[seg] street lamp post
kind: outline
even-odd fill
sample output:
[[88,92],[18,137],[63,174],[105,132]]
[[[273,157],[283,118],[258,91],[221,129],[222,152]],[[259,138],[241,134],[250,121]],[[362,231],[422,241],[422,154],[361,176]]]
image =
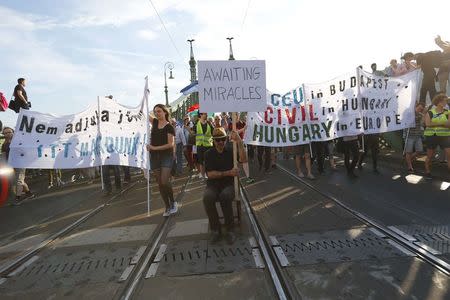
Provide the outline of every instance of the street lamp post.
[[174,64],[171,62],[166,62],[164,66],[164,74],[165,84],[164,88],[166,104],[166,107],[169,107],[168,96],[167,78],[166,72],[168,68],[169,70],[169,79],[174,79],[173,74],[172,76],[172,71],[174,67]]

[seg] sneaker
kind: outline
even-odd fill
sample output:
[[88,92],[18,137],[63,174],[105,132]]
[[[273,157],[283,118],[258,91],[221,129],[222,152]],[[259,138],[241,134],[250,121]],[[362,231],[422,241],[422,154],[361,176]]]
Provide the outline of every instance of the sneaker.
[[226,233],[225,238],[226,242],[230,245],[234,243],[236,239],[236,234],[235,236],[234,232],[227,232],[227,235]]
[[25,195],[23,195],[21,201],[28,199],[31,199],[35,197],[35,196],[32,192],[28,191],[30,192],[25,193]]
[[434,179],[433,178],[432,174],[430,173],[425,173],[424,177],[426,178],[424,179],[430,180]]
[[49,184],[48,187],[48,189],[50,189],[54,187],[53,184]]
[[358,164],[357,166],[359,170],[362,170],[363,168],[362,164]]
[[208,177],[206,173],[205,174],[203,178],[205,179],[208,179]]
[[248,184],[254,183],[255,181],[256,180],[251,177],[247,177],[246,182]]
[[307,177],[309,179],[314,180],[315,178],[316,177],[312,174],[308,174]]
[[171,211],[168,207],[163,214],[163,217],[169,217],[171,213]]
[[211,244],[214,244],[221,240],[222,237],[220,232],[218,231],[211,231],[211,235],[210,240],[209,240]]
[[170,214],[175,214],[178,210],[178,203],[175,201],[174,200],[172,208],[170,210]]
[[12,205],[14,206],[18,206],[21,205],[23,199],[20,197],[16,197],[15,200],[12,201]]
[[297,175],[298,177],[303,178],[306,176],[301,172],[300,171]]

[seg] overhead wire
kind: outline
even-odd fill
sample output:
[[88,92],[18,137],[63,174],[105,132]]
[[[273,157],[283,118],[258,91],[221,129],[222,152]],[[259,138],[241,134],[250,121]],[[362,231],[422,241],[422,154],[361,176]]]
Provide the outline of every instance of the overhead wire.
[[181,60],[183,60],[183,56],[181,54],[172,37],[160,15],[157,9],[152,0],[149,0],[150,3],[155,11],[155,12],[158,17],[160,22],[169,38],[172,44],[179,56],[180,56]]

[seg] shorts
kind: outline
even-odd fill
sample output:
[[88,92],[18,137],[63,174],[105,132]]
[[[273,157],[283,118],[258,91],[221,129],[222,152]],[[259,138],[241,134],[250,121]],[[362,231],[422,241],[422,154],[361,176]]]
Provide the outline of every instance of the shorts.
[[173,152],[156,151],[152,151],[150,157],[150,166],[151,170],[155,170],[163,168],[167,168],[172,169],[174,163]]
[[303,157],[307,154],[310,154],[310,151],[309,144],[304,144],[306,145],[302,145],[294,146],[292,150],[292,154],[297,155],[301,155],[299,156]]
[[419,152],[423,152],[423,146],[422,139],[420,136],[412,137],[410,136],[406,142],[405,148],[405,152],[408,153]]
[[206,151],[212,148],[212,147],[197,146],[197,161],[199,164],[203,164],[204,162],[204,156]]
[[425,138],[426,144],[428,149],[432,149],[433,150],[437,148],[438,145],[441,149],[443,149],[450,148],[450,137],[448,136],[439,136],[433,135],[435,136],[426,136]]

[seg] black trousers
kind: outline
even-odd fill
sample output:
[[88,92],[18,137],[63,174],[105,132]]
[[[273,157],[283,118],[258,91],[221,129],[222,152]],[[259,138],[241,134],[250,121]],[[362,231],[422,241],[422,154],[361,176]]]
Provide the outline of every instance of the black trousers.
[[218,213],[216,207],[216,202],[219,201],[224,215],[225,223],[226,227],[228,231],[232,231],[234,224],[232,202],[234,199],[234,185],[229,185],[223,188],[219,188],[215,186],[207,186],[204,193],[203,198],[204,207],[208,217],[211,230],[216,231],[220,231],[220,223]]
[[435,75],[433,71],[433,74],[424,74],[420,91],[420,96],[419,101],[425,104],[426,100],[427,93],[429,93],[431,101],[433,98],[437,93],[435,85]]
[[105,166],[102,166],[103,177],[103,181],[104,185],[106,191],[111,191],[112,189],[110,175],[110,170],[113,169],[114,173],[115,185],[116,189],[120,189],[121,188],[121,184],[120,171],[119,166],[107,165],[103,165]]
[[262,168],[263,164],[263,155],[264,157],[264,167],[266,171],[270,169],[271,163],[271,148],[266,146],[257,146],[257,156],[260,170]]
[[[359,158],[358,141],[359,140],[352,140],[350,141],[344,141],[344,158],[345,166],[347,170],[348,173],[352,173],[357,163]],[[351,164],[350,162],[350,156],[352,156]]]
[[323,173],[324,171],[324,167],[325,157],[327,150],[328,141],[324,142],[314,142],[312,143],[312,147],[315,159],[317,160],[317,164],[319,173]]
[[368,154],[369,150],[371,151],[373,166],[373,170],[377,169],[377,159],[379,151],[379,134],[370,134],[372,135],[368,135],[364,136],[364,151],[361,156],[359,160],[359,164],[361,165],[366,155]]

